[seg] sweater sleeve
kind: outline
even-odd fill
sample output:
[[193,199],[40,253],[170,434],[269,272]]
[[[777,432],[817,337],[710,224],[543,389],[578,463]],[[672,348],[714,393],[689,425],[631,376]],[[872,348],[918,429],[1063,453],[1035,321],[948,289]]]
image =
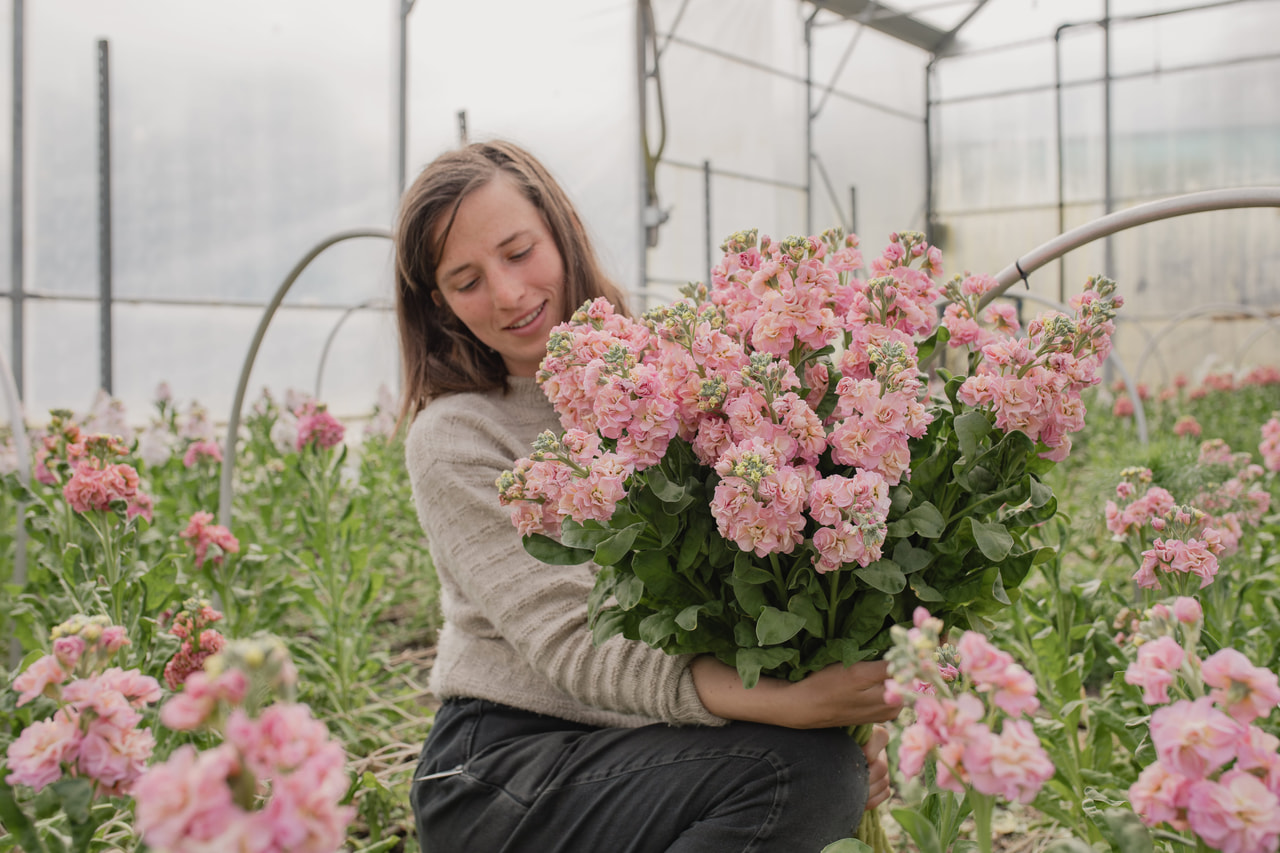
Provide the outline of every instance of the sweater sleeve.
[[670,723],[718,725],[726,722],[705,709],[698,698],[689,669],[690,656],[673,656],[618,636],[597,647],[588,628],[587,598],[595,580],[591,565],[550,566],[528,555],[506,509],[499,504],[495,481],[528,447],[512,447],[514,433],[501,421],[503,401],[468,395],[476,405],[443,405],[449,398],[430,404],[413,424],[405,448],[416,506],[443,581],[480,614],[468,630],[504,639],[530,668],[579,703],[604,710],[649,717]]

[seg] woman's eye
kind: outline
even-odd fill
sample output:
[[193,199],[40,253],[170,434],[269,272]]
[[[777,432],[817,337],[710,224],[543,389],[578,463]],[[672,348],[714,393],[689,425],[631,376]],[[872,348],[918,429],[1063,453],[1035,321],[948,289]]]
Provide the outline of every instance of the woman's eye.
[[479,279],[472,279],[460,285],[455,289],[459,292],[463,292],[468,291],[474,287],[477,283]]
[[529,256],[533,252],[533,247],[531,246],[510,256],[511,261],[517,261],[522,260]]

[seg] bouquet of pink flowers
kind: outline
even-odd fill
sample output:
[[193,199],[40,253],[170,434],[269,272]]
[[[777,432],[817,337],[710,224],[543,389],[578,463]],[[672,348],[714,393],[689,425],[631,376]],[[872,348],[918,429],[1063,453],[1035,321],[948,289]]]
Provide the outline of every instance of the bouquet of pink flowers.
[[[1032,321],[1023,336],[1011,306],[978,307],[997,282],[987,276],[958,277],[940,286],[941,252],[912,231],[896,234],[865,275],[857,238],[834,231],[777,242],[748,231],[731,236],[709,287],[689,285],[680,300],[629,320],[602,299],[585,305],[552,334],[538,379],[562,419],[563,435],[545,433],[497,484],[530,553],[554,564],[593,561],[601,567],[590,606],[597,639],[619,633],[673,653],[709,653],[736,667],[748,687],[765,674],[795,679],[837,661],[847,664],[880,656],[891,644],[889,629],[922,605],[951,625],[966,627],[1005,605],[1041,554],[1027,533],[1054,515],[1057,503],[1040,476],[1070,450],[1070,434],[1084,425],[1081,391],[1097,382],[1121,301],[1111,280],[1092,278],[1074,302],[1075,317],[1052,311]],[[948,342],[967,356],[964,374],[937,367],[928,383],[921,364]]]

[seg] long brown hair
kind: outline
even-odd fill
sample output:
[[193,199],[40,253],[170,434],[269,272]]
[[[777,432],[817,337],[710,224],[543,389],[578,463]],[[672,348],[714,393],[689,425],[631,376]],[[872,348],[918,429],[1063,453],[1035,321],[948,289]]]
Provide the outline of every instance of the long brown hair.
[[582,222],[559,184],[531,154],[510,142],[498,141],[472,144],[440,156],[421,172],[402,198],[396,226],[396,308],[404,382],[404,391],[399,423],[412,419],[432,398],[449,393],[506,389],[507,369],[501,356],[481,343],[436,295],[438,291],[437,264],[461,201],[502,172],[541,214],[562,257],[565,277],[564,321],[585,302],[604,295],[619,312],[627,312],[622,291],[603,273]]

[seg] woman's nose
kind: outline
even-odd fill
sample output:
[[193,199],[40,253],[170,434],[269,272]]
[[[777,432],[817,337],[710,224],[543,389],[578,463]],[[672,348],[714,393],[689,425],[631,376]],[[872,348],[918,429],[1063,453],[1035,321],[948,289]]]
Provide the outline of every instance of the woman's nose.
[[509,306],[518,305],[523,295],[523,284],[518,275],[509,270],[501,269],[490,273],[490,285],[495,303],[501,306]]

